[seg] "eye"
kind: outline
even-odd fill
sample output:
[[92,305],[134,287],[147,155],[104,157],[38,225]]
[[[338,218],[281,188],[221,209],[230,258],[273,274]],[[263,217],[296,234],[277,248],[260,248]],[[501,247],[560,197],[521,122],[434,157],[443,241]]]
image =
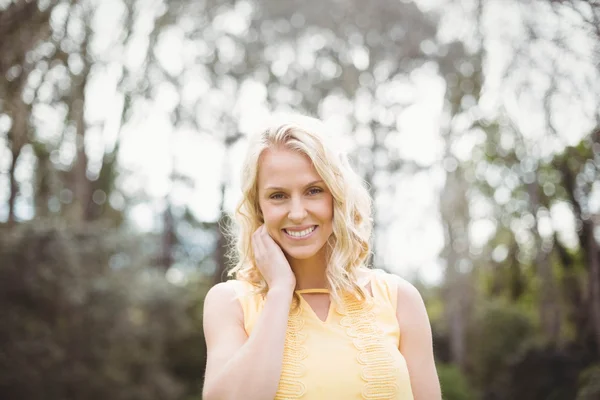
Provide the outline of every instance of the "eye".
[[284,195],[281,193],[274,193],[269,196],[270,199],[276,200],[280,200],[284,198]]
[[323,189],[322,189],[318,187],[314,187],[314,188],[309,189],[308,193],[311,195],[315,195],[323,192]]

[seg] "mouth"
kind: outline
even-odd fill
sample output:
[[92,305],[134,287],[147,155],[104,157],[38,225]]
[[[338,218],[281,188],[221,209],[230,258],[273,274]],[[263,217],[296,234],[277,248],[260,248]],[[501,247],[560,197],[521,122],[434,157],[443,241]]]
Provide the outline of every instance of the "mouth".
[[316,225],[315,225],[301,231],[294,231],[286,229],[281,230],[286,234],[287,238],[288,237],[295,240],[304,239],[305,239],[311,236],[316,231],[317,227]]

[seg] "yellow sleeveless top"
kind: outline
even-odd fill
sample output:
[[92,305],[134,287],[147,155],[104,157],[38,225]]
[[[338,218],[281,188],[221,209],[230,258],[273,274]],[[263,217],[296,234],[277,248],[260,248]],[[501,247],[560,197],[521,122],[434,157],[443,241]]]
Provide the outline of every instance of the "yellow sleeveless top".
[[[278,389],[275,399],[329,400],[334,399],[376,399],[413,400],[408,370],[404,358],[398,349],[399,339],[399,327],[396,315],[397,285],[389,274],[382,271],[372,270],[370,279],[372,295],[362,302],[349,295],[343,296],[343,306],[332,303],[324,323],[302,297],[302,293],[324,292],[326,290],[313,290],[297,291],[301,299],[300,306],[290,310],[284,348],[283,367]],[[235,281],[234,286],[243,309],[245,330],[249,336],[264,304],[264,297],[251,293],[252,287],[248,282]]]

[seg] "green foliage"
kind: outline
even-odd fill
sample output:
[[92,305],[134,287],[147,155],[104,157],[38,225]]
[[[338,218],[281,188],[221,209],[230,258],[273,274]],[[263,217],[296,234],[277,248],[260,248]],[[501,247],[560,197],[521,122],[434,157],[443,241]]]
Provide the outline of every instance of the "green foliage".
[[479,311],[470,332],[471,340],[471,358],[470,363],[473,367],[472,375],[475,383],[481,388],[488,388],[503,387],[506,383],[506,373],[510,362],[523,347],[528,342],[532,339],[534,331],[534,325],[528,315],[512,306],[503,304],[499,302],[492,302],[483,305]]
[[536,400],[570,400],[575,397],[577,382],[577,376],[582,364],[581,352],[574,348],[559,348],[552,344],[540,344],[530,343],[511,361],[507,368],[508,385],[499,392],[505,398],[522,398]]
[[[540,339],[532,315],[513,304],[498,301],[484,304],[480,309],[469,334],[470,338],[469,356],[470,376],[483,399],[514,399],[521,398],[531,400],[572,400],[577,390],[577,378],[582,365],[587,362],[587,353],[576,346],[565,346],[559,347],[553,343],[543,343]],[[581,386],[591,385],[587,390],[592,390],[592,372],[582,380]]]
[[[199,284],[188,289],[171,285],[160,271],[136,267],[135,242],[124,239],[117,232],[94,228],[78,230],[38,223],[23,225],[0,235],[0,341],[4,344],[0,356],[0,399],[62,399],[66,398],[95,399],[180,399],[186,396],[200,396],[202,371],[205,357],[198,304],[205,291]],[[118,255],[131,261],[118,269],[110,268],[110,259]]]
[[600,398],[600,364],[596,364],[588,368],[581,373],[579,379],[579,389],[577,395],[576,400],[592,400]]
[[471,400],[475,398],[472,390],[466,378],[456,366],[442,363],[437,365],[437,369],[444,400]]
[[[0,399],[200,399],[205,352],[201,323],[202,300],[208,286],[200,280],[179,288],[165,280],[164,272],[148,265],[224,266],[217,222],[198,220],[196,196],[185,196],[206,186],[179,148],[185,147],[187,131],[198,131],[202,145],[207,137],[224,150],[221,162],[234,157],[231,150],[242,137],[246,93],[261,94],[251,103],[272,110],[294,109],[343,121],[342,130],[356,133],[353,158],[375,197],[376,235],[393,232],[394,214],[378,208],[397,197],[397,182],[425,166],[402,150],[407,134],[401,124],[405,110],[413,109],[413,96],[430,73],[445,82],[444,111],[439,128],[443,135],[445,177],[438,176],[439,153],[431,161],[436,182],[445,181],[440,204],[446,247],[439,257],[447,264],[440,292],[425,297],[433,327],[442,384],[447,399],[473,398],[464,376],[449,362],[465,359],[465,374],[485,399],[574,399],[579,376],[578,399],[600,398],[598,366],[579,372],[598,358],[600,332],[587,305],[590,285],[589,262],[598,252],[589,239],[598,226],[595,202],[600,174],[600,129],[582,133],[577,108],[596,110],[597,82],[596,63],[577,69],[567,44],[573,38],[566,27],[584,27],[597,48],[600,7],[584,1],[507,2],[506,10],[520,9],[539,18],[515,14],[520,40],[502,49],[511,65],[499,70],[491,44],[499,31],[481,26],[497,2],[477,2],[477,7],[464,7],[458,2],[442,2],[431,14],[412,1],[372,3],[328,1],[202,2],[188,1],[156,2],[151,6],[142,1],[93,2],[24,0],[0,2],[0,154],[0,193],[8,192],[0,209],[17,228],[0,234]],[[159,118],[173,122],[168,134],[172,160],[160,173],[173,191],[160,200],[145,187],[145,174],[130,170],[127,151],[120,155],[122,138],[153,110],[144,105],[161,99],[164,93],[173,93]],[[136,204],[155,210],[164,208],[163,231],[150,238],[134,230],[132,238],[119,231]],[[561,311],[560,339],[583,344],[584,350],[536,343],[544,304]],[[443,20],[464,8],[468,28],[454,43]],[[516,94],[510,107],[502,101],[492,110],[495,89],[486,80],[501,73],[500,87]],[[494,225],[493,238],[481,249],[473,248],[476,221]],[[50,217],[76,224],[95,221],[115,229],[63,227],[44,223]],[[232,184],[223,176],[218,193],[202,189],[202,199],[220,198],[222,209]],[[122,110],[110,100],[95,102],[97,88],[106,87],[125,103]],[[571,228],[549,217],[556,205],[567,206]],[[529,58],[532,47],[552,49],[541,68]],[[107,3],[117,25],[95,23]],[[553,263],[548,279],[542,279],[539,254]],[[563,130],[554,125],[566,115],[579,122]],[[29,215],[27,204],[32,204],[35,222],[18,226]],[[474,300],[481,291],[482,306],[472,315]],[[542,3],[551,4],[556,14],[543,14]],[[562,116],[556,106],[573,101]],[[553,153],[579,135],[580,142]],[[514,111],[529,112],[526,125]],[[557,289],[549,296],[542,295],[551,282]],[[587,106],[581,108],[574,93],[580,93]],[[578,45],[576,59],[586,57]]]

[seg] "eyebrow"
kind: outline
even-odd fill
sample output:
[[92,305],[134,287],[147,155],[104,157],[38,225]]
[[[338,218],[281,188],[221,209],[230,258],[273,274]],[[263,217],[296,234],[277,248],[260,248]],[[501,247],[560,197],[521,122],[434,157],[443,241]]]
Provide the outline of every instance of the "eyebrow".
[[[286,189],[281,187],[273,186],[269,186],[265,188],[265,191],[285,191]],[[315,180],[317,181],[313,181],[304,186],[304,188],[318,184],[320,184],[324,183],[323,180]]]

